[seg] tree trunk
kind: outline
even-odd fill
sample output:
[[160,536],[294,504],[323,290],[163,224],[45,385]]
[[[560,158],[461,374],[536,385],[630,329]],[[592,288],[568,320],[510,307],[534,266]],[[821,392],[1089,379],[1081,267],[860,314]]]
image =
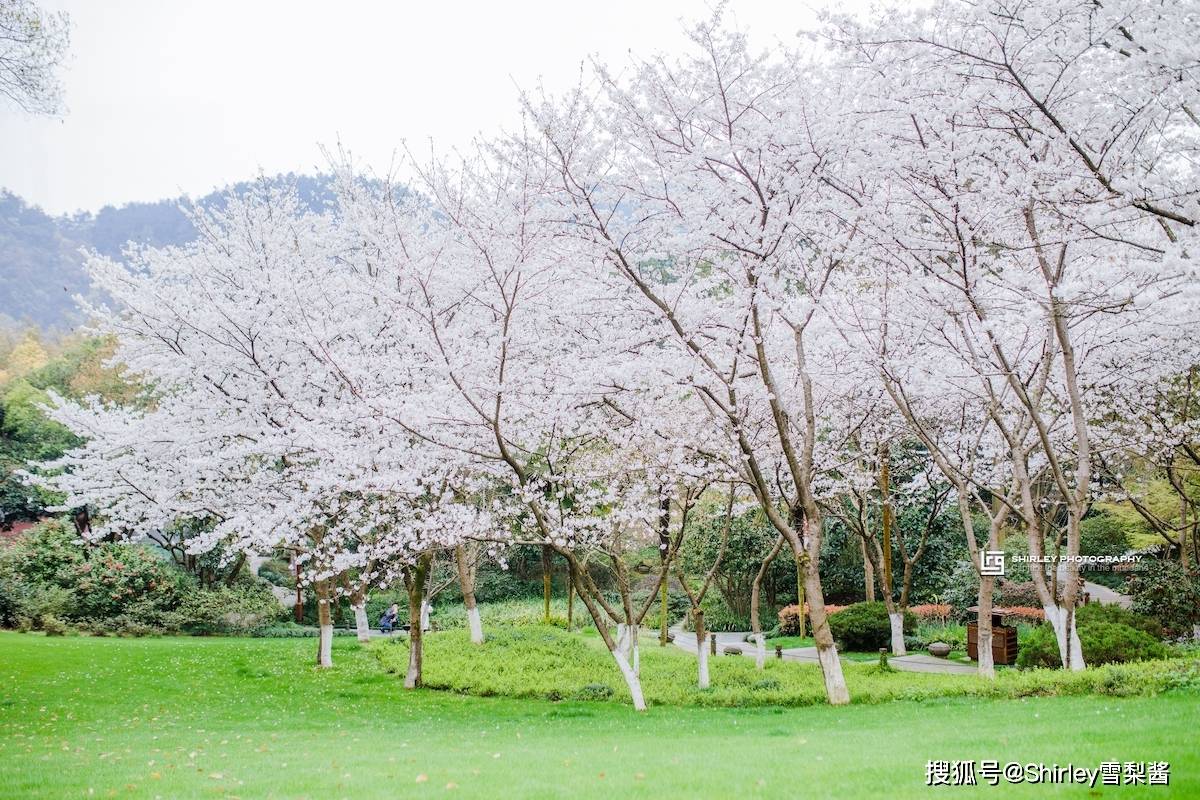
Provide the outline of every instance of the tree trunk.
[[573,581],[569,581],[568,584],[567,621],[567,630],[569,631],[573,629],[573,613],[575,594],[575,587]]
[[333,636],[333,626],[330,613],[329,584],[327,580],[316,581],[315,587],[318,600],[318,612],[319,630],[317,660],[317,667],[322,668],[332,668],[332,656],[331,652]]
[[664,576],[660,586],[661,602],[661,619],[659,637],[660,646],[666,646],[668,643],[668,633],[669,623],[668,616],[669,612],[668,591],[669,578]]
[[422,616],[425,604],[424,598],[431,559],[430,555],[424,554],[419,557],[415,566],[409,574],[407,584],[409,599],[409,662],[404,684],[406,690],[420,687],[422,680],[423,643]]
[[803,569],[801,565],[797,563],[797,573],[798,593],[797,604],[799,608],[799,615],[798,634],[801,638],[807,636],[807,631],[808,625],[807,618],[808,616],[805,610],[807,602],[805,588],[805,583],[803,579]]
[[552,589],[551,570],[551,550],[549,545],[543,545],[542,550],[543,595],[544,609],[544,622],[549,625],[550,619],[550,613]]
[[982,677],[994,680],[996,676],[993,657],[993,643],[992,614],[993,606],[992,597],[995,581],[994,576],[981,576],[978,598],[977,631],[978,665],[978,674]]
[[479,612],[475,595],[475,578],[467,557],[466,548],[460,545],[455,548],[455,554],[460,584],[468,619],[472,644],[481,644],[485,641]]
[[868,555],[866,542],[864,538],[860,536],[860,546],[862,553],[864,568],[864,578],[865,598],[867,602],[874,602],[876,598],[875,595],[875,581],[874,568]]
[[567,560],[569,572],[569,579],[575,588],[588,611],[596,628],[626,681],[636,711],[646,711],[646,706],[639,678],[628,661],[621,654],[607,627],[594,599],[586,593],[586,588],[581,578],[577,561],[569,550],[558,550]]
[[906,644],[904,640],[904,633],[903,629],[904,613],[893,605],[893,610],[889,610],[888,616],[889,616],[891,635],[891,644],[892,654],[896,656],[902,656],[907,655]]
[[708,649],[707,634],[704,623],[704,611],[697,607],[692,610],[694,623],[697,650],[698,668],[698,688],[707,689],[710,685],[710,678],[708,664]]
[[370,642],[370,627],[368,617],[365,608],[365,601],[360,598],[358,602],[352,606],[356,627],[357,638],[359,642]]
[[805,571],[805,588],[809,606],[814,642],[818,650],[818,656],[822,671],[828,702],[832,705],[848,704],[850,699],[843,673],[842,667],[828,622],[819,576],[813,559],[809,559]]
[[638,676],[624,656],[614,649],[611,653],[625,679],[631,695],[633,705],[636,711],[646,711],[646,705]]
[[1043,605],[1047,621],[1051,624],[1055,632],[1060,654],[1060,658],[1064,667],[1076,671],[1086,669],[1075,620],[1074,608],[1055,603]]
[[[752,633],[757,646],[756,669],[764,669],[765,653],[760,616],[760,591],[763,578],[770,566],[781,550],[785,540],[781,535],[776,541],[773,547],[761,564],[752,583],[750,616]],[[801,604],[799,616],[803,620],[803,608]],[[802,582],[797,585],[802,587]]]

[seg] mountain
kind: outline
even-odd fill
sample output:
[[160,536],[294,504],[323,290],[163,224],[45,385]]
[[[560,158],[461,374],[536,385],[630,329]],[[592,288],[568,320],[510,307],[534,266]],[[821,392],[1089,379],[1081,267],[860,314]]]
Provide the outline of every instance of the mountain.
[[[0,190],[0,325],[7,328],[33,326],[46,331],[64,332],[84,321],[73,299],[76,294],[96,300],[83,267],[85,249],[119,259],[127,242],[159,246],[184,244],[194,239],[197,233],[182,208],[183,198],[125,204],[119,207],[106,206],[97,212],[53,217],[8,191]],[[316,211],[334,203],[330,176],[289,174],[263,179],[270,183],[294,184],[301,198]],[[220,207],[229,193],[242,194],[260,182],[242,182],[194,201],[200,207]]]

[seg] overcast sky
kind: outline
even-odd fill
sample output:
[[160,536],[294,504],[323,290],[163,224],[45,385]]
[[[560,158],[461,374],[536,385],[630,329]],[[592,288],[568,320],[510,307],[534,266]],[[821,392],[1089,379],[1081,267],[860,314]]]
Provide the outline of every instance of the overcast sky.
[[[709,16],[709,2],[674,0],[605,0],[601,2],[313,2],[125,0],[41,0],[44,7],[66,10],[72,18],[71,56],[64,76],[68,111],[62,119],[34,118],[6,105],[0,107],[0,185],[55,214],[186,194],[197,195],[262,172],[316,171],[324,162],[319,146],[342,143],[367,165],[386,170],[402,139],[421,147],[432,137],[440,148],[460,145],[515,118],[517,86],[532,86],[540,76],[550,89],[566,88],[578,74],[582,59],[593,52],[614,64],[625,62],[628,54],[683,48],[682,21]],[[779,0],[734,0],[729,11],[758,45],[794,40],[796,32],[814,21],[814,10],[832,0],[786,3]],[[861,0],[839,0],[838,9],[865,5]]]

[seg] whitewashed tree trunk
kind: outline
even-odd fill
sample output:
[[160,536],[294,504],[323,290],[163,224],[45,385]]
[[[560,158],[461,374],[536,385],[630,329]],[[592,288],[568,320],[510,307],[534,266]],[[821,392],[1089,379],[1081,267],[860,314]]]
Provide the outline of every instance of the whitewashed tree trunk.
[[630,626],[631,633],[628,635],[631,642],[632,658],[632,668],[635,674],[640,678],[640,659],[639,636],[640,628],[635,624]]
[[1083,656],[1081,642],[1078,633],[1076,622],[1076,614],[1071,614],[1071,618],[1069,636],[1069,644],[1071,656],[1070,663],[1070,667],[1072,671],[1080,671],[1086,669],[1086,664]]
[[467,609],[467,615],[469,624],[471,640],[473,644],[483,644],[484,638],[480,614],[478,607],[471,607]]
[[430,622],[431,604],[428,599],[423,599],[421,603],[420,612],[420,626],[422,631],[426,631],[430,630]]
[[1043,604],[1043,610],[1045,614],[1046,620],[1051,626],[1054,632],[1060,655],[1060,663],[1065,666],[1067,662],[1067,649],[1065,633],[1063,629],[1063,621],[1060,613],[1061,609],[1058,605],[1050,604]]
[[359,642],[370,642],[370,627],[368,617],[363,603],[352,607],[356,626],[357,637]]
[[697,639],[698,686],[701,690],[710,688],[709,660],[709,650],[708,641],[701,639]]
[[805,570],[806,591],[809,602],[809,615],[812,626],[812,633],[817,649],[828,702],[832,705],[848,704],[850,699],[841,664],[829,625],[819,578],[811,562]]
[[329,589],[327,581],[319,581],[316,586],[316,592],[318,599],[318,614],[319,628],[317,662],[318,668],[332,668],[332,652],[333,628],[329,604]]
[[331,668],[333,665],[331,652],[333,637],[333,625],[328,623],[320,625],[319,642],[319,649],[318,666],[321,668]]
[[756,646],[756,660],[755,658],[756,669],[761,670],[765,668],[766,653],[765,642],[765,638],[763,634],[754,634],[753,639]]
[[484,643],[484,637],[481,620],[477,605],[475,594],[475,579],[474,570],[468,558],[467,550],[462,544],[455,548],[455,556],[460,585],[468,618],[471,640],[473,644],[480,644]]
[[628,662],[632,662],[632,643],[630,635],[630,627],[624,623],[618,623],[616,633],[616,649]]
[[639,678],[626,658],[617,650],[612,650],[611,653],[624,677],[631,695],[634,708],[638,711],[646,711],[646,706]]
[[904,638],[903,625],[903,614],[899,612],[889,614],[890,627],[891,631],[891,646],[892,654],[898,656],[903,656],[907,654]]
[[[1043,609],[1046,615],[1047,622],[1051,624],[1054,631],[1059,649],[1061,662],[1064,667],[1069,664],[1072,671],[1082,670],[1086,666],[1083,656],[1074,614],[1071,615],[1071,623],[1069,632],[1066,625],[1066,610],[1057,604],[1053,605],[1044,604]],[[1069,647],[1070,659],[1067,658]]]

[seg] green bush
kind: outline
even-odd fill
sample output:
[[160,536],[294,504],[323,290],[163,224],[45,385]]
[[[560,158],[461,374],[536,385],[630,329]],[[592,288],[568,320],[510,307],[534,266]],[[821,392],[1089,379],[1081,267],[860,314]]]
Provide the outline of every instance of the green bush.
[[74,603],[72,592],[68,589],[52,585],[39,585],[15,584],[12,599],[15,617],[23,621],[25,628],[42,629],[41,621],[46,617],[59,620],[66,618]]
[[152,603],[162,610],[174,608],[193,582],[172,565],[142,547],[110,543],[94,547],[88,559],[74,566],[74,585],[75,605],[69,613],[70,618],[78,620],[109,618],[121,615],[130,603],[139,601]]
[[1101,622],[1122,624],[1146,633],[1156,640],[1162,640],[1165,635],[1162,625],[1155,619],[1114,604],[1090,603],[1077,608],[1075,614],[1077,627]]
[[[263,638],[312,638],[318,636],[320,631],[319,627],[313,626],[298,625],[292,621],[253,629],[247,631],[248,635]],[[347,628],[334,628],[334,636],[355,636],[357,631]]]
[[[746,631],[751,629],[751,625],[748,616],[742,616],[731,610],[724,600],[719,594],[709,591],[701,603],[701,607],[704,613],[704,623],[707,631],[714,632]],[[684,630],[694,630],[694,621],[689,610],[684,619],[683,626]]]
[[916,632],[914,636],[918,648],[923,649],[933,642],[943,642],[951,645],[952,649],[966,650],[966,625],[956,624],[941,625],[934,623],[917,624]]
[[[1165,658],[1170,653],[1163,644],[1145,632],[1120,623],[1106,622],[1091,622],[1077,625],[1085,663],[1090,666]],[[1062,662],[1053,628],[1049,625],[1039,625],[1021,641],[1017,661],[1018,669],[1028,669],[1034,667],[1060,667]]]
[[1092,556],[1121,556],[1130,549],[1130,541],[1123,523],[1115,517],[1101,511],[1086,518],[1080,524],[1080,540],[1079,551],[1081,555]]
[[1177,637],[1190,635],[1194,625],[1200,624],[1200,578],[1188,572],[1177,562],[1157,559],[1140,562],[1127,582],[1127,589],[1132,599],[1132,607],[1135,612],[1159,620],[1167,635]]
[[[851,651],[868,651],[889,646],[891,641],[891,630],[890,621],[885,604],[879,601],[858,603],[847,607],[828,617],[830,627],[835,639],[839,644],[839,649]],[[911,612],[905,611],[903,625],[904,632],[910,634],[916,631],[916,618]]]
[[[942,599],[952,607],[952,619],[962,622],[971,616],[967,609],[978,604],[979,576],[971,562],[967,560],[963,560],[957,563],[947,580],[945,593]],[[999,582],[993,587],[993,602],[999,604]]]
[[178,607],[164,622],[164,627],[192,634],[243,634],[283,619],[287,612],[271,592],[265,583],[247,581],[228,587],[195,591],[186,595]]
[[1019,581],[999,580],[998,600],[995,605],[1004,608],[1016,607],[1023,608],[1042,608],[1042,602],[1037,591],[1036,586],[1032,580]]
[[41,617],[39,621],[41,629],[45,632],[47,636],[64,636],[68,629],[65,623],[56,617],[48,614]]
[[292,570],[287,561],[280,559],[271,559],[260,566],[258,570],[258,577],[276,586],[287,588],[295,588],[295,579]]

